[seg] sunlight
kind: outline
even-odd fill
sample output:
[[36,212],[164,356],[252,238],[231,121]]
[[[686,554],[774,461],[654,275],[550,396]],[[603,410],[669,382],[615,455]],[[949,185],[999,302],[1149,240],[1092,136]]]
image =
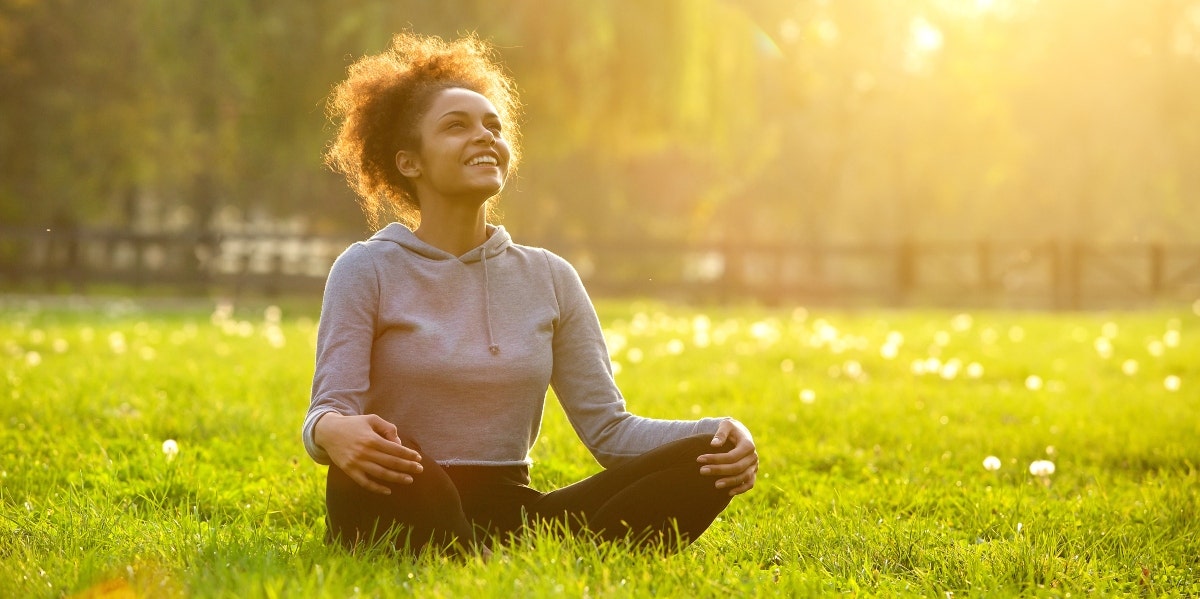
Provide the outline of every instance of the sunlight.
[[944,37],[941,30],[932,23],[923,17],[918,16],[913,18],[910,24],[910,30],[912,37],[912,42],[916,50],[927,53],[934,52],[942,48]]

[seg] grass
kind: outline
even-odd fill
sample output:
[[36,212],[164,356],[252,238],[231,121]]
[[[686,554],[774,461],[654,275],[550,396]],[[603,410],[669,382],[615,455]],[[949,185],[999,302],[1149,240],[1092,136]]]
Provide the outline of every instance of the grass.
[[[734,414],[755,432],[763,463],[758,488],[739,498],[705,536],[680,555],[665,558],[538,533],[487,563],[428,557],[405,561],[380,553],[352,556],[323,544],[323,470],[305,456],[297,434],[308,402],[317,306],[302,302],[277,307],[122,301],[52,302],[7,297],[0,309],[0,597],[154,597],[543,596],[801,596],[830,594],[939,596],[1200,595],[1200,317],[1189,307],[1142,312],[1065,314],[775,310],[755,307],[702,309],[651,303],[600,303],[620,383],[634,412],[661,418]],[[597,470],[551,398],[533,469],[534,486],[547,490]],[[1049,477],[1031,476],[1028,465],[1044,458],[1057,466]],[[179,453],[169,460],[162,444],[175,439]],[[986,456],[1001,458],[999,471],[982,467]]]

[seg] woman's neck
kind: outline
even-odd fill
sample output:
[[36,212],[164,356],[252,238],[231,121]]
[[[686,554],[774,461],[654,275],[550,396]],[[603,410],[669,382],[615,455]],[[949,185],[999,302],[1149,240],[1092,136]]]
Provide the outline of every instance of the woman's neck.
[[486,242],[487,236],[485,214],[487,205],[481,205],[475,210],[461,205],[430,203],[421,207],[421,223],[414,232],[417,237],[428,244],[456,256],[460,256]]

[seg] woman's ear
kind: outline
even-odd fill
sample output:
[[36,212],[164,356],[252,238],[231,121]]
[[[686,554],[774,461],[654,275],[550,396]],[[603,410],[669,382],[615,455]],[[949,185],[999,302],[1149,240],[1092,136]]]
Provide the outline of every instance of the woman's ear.
[[419,159],[416,153],[405,150],[399,150],[395,156],[395,163],[397,168],[402,175],[407,178],[418,178],[421,174],[421,168]]

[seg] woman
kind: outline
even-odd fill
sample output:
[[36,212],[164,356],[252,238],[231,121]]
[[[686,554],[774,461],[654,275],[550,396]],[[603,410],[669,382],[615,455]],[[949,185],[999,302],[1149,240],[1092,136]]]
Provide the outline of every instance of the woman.
[[[488,211],[518,163],[517,100],[513,84],[492,57],[490,46],[472,36],[452,41],[401,33],[386,52],[357,60],[333,93],[329,106],[340,128],[325,158],[355,190],[373,227],[386,215],[399,219],[343,252],[330,270],[323,302],[311,403],[302,431],[306,449],[316,462],[330,465],[327,484],[329,538],[347,545],[385,540],[412,548],[458,546],[488,553],[488,541],[509,539],[531,522],[551,522],[604,539],[626,539],[672,551],[698,537],[735,496],[754,487],[758,458],[749,430],[732,418],[680,421],[651,419],[630,415],[614,382],[600,324],[578,276],[567,262],[546,250],[513,244],[504,227],[487,224]],[[547,387],[552,386],[577,434],[605,470],[568,487],[545,493],[530,488],[528,453],[538,434]]]

